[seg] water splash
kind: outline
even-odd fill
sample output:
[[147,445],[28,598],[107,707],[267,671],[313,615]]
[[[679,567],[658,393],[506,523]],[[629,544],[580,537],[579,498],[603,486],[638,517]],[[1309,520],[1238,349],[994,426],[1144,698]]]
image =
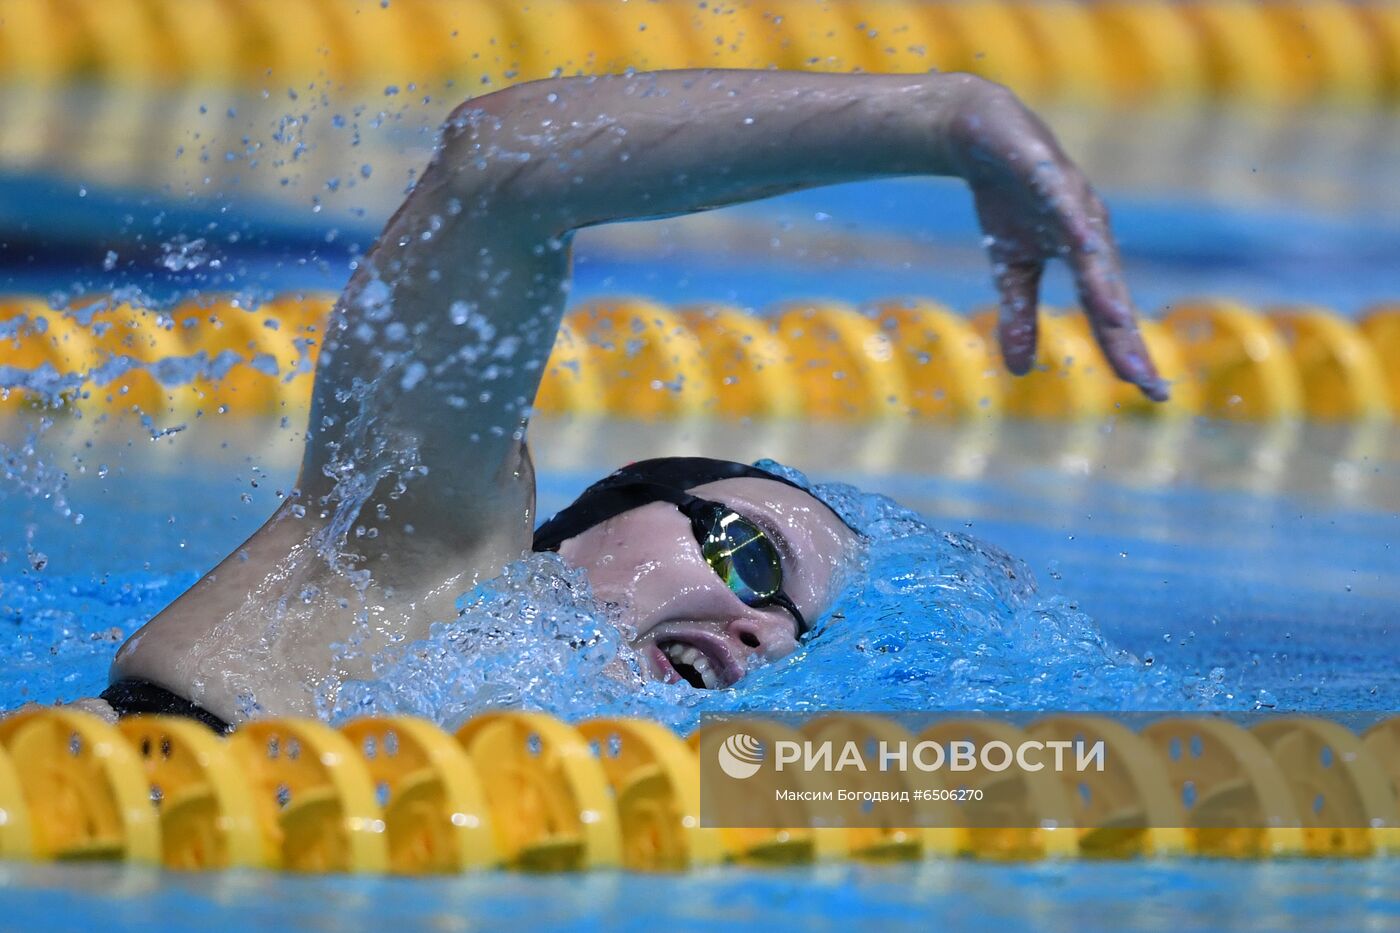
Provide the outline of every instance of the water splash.
[[[732,688],[712,692],[645,681],[639,659],[618,630],[609,607],[592,598],[584,574],[552,554],[532,554],[461,598],[457,620],[435,624],[428,638],[379,656],[371,679],[347,682],[322,711],[337,720],[368,713],[421,715],[451,728],[484,709],[514,707],[540,710],[571,720],[600,715],[643,716],[688,730],[704,712],[853,710],[1172,709],[1213,706],[1220,698],[1208,683],[1144,662],[1106,642],[1097,625],[1063,598],[1042,598],[1023,562],[970,536],[938,530],[888,498],[833,483],[812,489],[869,539],[850,569],[848,584],[800,651],[751,673]],[[797,472],[766,462],[764,466],[807,485]]]

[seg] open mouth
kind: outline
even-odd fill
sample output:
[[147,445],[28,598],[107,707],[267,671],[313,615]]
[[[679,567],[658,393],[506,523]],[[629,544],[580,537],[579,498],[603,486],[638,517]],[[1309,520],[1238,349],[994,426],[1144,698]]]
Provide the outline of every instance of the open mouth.
[[742,676],[743,671],[721,640],[683,636],[658,639],[653,646],[652,657],[665,680],[682,679],[697,689],[722,689],[730,686]]

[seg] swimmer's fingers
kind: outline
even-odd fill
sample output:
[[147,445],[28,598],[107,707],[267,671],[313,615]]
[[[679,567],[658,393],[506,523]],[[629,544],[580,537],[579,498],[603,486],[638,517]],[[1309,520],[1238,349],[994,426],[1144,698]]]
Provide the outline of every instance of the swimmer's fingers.
[[1037,313],[1040,283],[1047,257],[1054,253],[1040,242],[1049,242],[1054,236],[1042,236],[1042,224],[1027,221],[1039,213],[1035,198],[1022,196],[1015,178],[993,175],[988,179],[971,176],[978,214],[992,263],[993,275],[999,298],[998,339],[1005,365],[1014,375],[1025,375],[1034,365],[1038,335]]
[[1127,289],[1117,251],[1108,227],[1106,211],[1095,195],[1089,190],[1085,211],[1076,213],[1066,232],[1066,259],[1073,272],[1081,304],[1104,355],[1119,378],[1137,385],[1146,396],[1155,401],[1165,401],[1169,396],[1168,384],[1159,375],[1142,339],[1133,305]]
[[995,277],[1000,299],[1000,313],[998,323],[998,339],[1005,364],[1010,372],[1018,376],[1029,372],[1035,361],[1038,331],[1037,315],[1039,286],[1044,267],[1043,261],[997,261],[995,265]]
[[1108,222],[1106,209],[1082,173],[1063,152],[1048,127],[1002,87],[974,82],[968,86],[968,99],[952,129],[952,147],[960,173],[972,187],[981,225],[988,238],[1001,305],[998,333],[1006,365],[1015,374],[1025,374],[1034,364],[1037,339],[1037,299],[1044,262],[1052,258],[1063,258],[1073,270],[1081,302],[1110,365],[1120,377],[1139,386],[1147,397],[1163,401],[1168,394],[1142,342]]

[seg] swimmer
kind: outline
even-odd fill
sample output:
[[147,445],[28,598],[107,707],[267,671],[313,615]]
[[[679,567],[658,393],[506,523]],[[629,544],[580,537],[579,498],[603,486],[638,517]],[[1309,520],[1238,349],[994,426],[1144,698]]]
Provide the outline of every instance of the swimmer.
[[957,175],[971,186],[1002,302],[998,336],[1007,367],[1024,374],[1035,359],[1038,284],[1047,260],[1067,262],[1092,329],[1115,372],[1158,401],[1167,395],[1141,341],[1103,205],[1042,123],[1001,86],[965,74],[885,75],[691,70],[531,82],[468,101],[448,118],[432,161],[370,252],[358,262],[324,336],[298,486],[254,535],[121,646],[103,700],[82,702],[108,715],[147,711],[184,712],[220,728],[255,715],[317,715],[317,694],[345,680],[370,676],[375,653],[426,637],[431,623],[454,618],[456,597],[536,546],[585,571],[597,597],[616,605],[653,676],[711,689],[730,686],[755,665],[791,652],[832,601],[841,562],[859,539],[826,505],[796,486],[744,465],[690,458],[644,461],[604,479],[535,534],[534,474],[525,435],[529,412],[566,306],[572,232],[594,224],[683,214],[820,185],[891,176]]

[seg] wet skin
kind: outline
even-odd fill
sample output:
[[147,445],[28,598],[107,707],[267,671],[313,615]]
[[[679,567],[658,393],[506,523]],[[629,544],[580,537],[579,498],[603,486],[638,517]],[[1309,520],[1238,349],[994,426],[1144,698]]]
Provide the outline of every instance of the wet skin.
[[[594,224],[687,213],[805,188],[882,177],[941,174],[966,180],[976,201],[1002,302],[1000,334],[1008,368],[1023,373],[1034,360],[1039,273],[1051,258],[1068,264],[1093,331],[1116,372],[1156,400],[1168,394],[1142,345],[1103,204],[1045,126],[1005,88],[966,74],[892,75],[696,70],[536,81],[463,103],[446,122],[434,157],[371,251],[359,262],[325,329],[297,489],[253,536],[129,640],[113,663],[112,678],[144,678],[234,723],[253,715],[315,715],[325,686],[370,675],[374,652],[425,637],[432,622],[453,617],[455,596],[495,574],[530,547],[535,489],[524,428],[568,301],[571,234]],[[602,591],[631,606],[644,648],[687,638],[730,678],[756,657],[792,650],[778,610],[738,611],[704,576],[681,520],[658,507],[618,521],[638,526],[576,547]],[[794,542],[796,583],[827,559]],[[829,594],[791,593],[814,620]],[[642,553],[662,553],[659,536],[676,567],[643,567]]]
[[[732,685],[755,666],[790,654],[798,645],[796,619],[782,607],[753,608],[742,602],[703,558],[689,521],[673,504],[656,502],[621,514],[563,542],[559,551],[565,562],[585,569],[596,597],[620,607],[627,632],[655,678],[672,682],[683,680],[710,689]],[[690,493],[724,504],[759,525],[776,545],[783,564],[783,587],[806,620],[816,623],[827,611],[858,538],[824,505],[809,494],[782,483],[755,478],[735,478],[697,486]]]

